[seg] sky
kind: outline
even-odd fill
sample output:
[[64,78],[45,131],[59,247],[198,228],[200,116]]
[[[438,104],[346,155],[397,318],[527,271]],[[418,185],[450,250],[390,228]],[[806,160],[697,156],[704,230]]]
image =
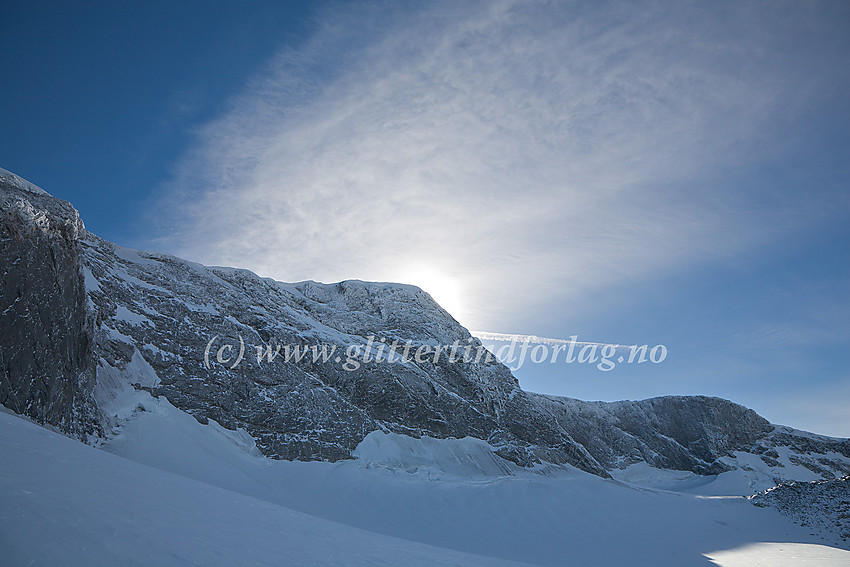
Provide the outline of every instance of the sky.
[[591,363],[525,363],[514,372],[527,390],[587,399],[616,400],[675,394],[717,395],[749,406],[772,421],[830,435],[850,437],[850,14],[847,2],[405,2],[90,3],[7,2],[0,5],[0,165],[76,205],[90,231],[122,245],[171,253],[204,264],[238,266],[284,281],[356,279],[416,283],[473,331],[566,340],[605,344],[665,346],[664,361],[617,365],[606,372]]

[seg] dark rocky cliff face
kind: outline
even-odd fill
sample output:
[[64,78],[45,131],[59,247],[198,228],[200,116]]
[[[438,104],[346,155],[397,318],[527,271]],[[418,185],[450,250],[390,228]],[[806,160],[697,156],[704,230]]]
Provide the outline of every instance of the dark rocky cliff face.
[[98,431],[97,412],[91,397],[95,377],[92,354],[92,331],[86,308],[87,300],[83,280],[80,238],[84,230],[76,210],[69,204],[45,194],[36,193],[16,177],[0,174],[0,340],[0,403],[10,409],[80,438]]

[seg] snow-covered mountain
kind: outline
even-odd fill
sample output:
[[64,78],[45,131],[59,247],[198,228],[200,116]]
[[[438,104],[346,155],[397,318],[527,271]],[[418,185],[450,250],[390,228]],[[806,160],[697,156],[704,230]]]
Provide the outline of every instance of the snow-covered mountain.
[[[482,545],[456,541],[457,525],[417,538],[415,520],[378,505],[376,515],[351,517],[351,506],[318,505],[278,486],[282,478],[333,493],[330,486],[313,486],[302,471],[320,470],[292,463],[282,477],[268,476],[275,460],[343,462],[339,466],[398,472],[426,481],[454,478],[495,487],[505,478],[525,479],[522,490],[555,477],[591,473],[558,488],[571,495],[576,482],[607,492],[609,486],[716,496],[747,496],[790,481],[833,481],[850,474],[850,441],[820,436],[771,424],[751,410],[719,398],[671,396],[640,401],[590,402],[524,392],[506,367],[493,358],[452,362],[441,347],[457,344],[477,350],[481,343],[418,287],[396,284],[347,281],[334,284],[277,282],[240,269],[201,266],[169,255],[132,250],[108,242],[87,231],[74,207],[10,173],[0,169],[0,354],[0,403],[8,409],[110,452],[215,486],[383,534],[475,554],[490,555]],[[364,352],[374,356],[396,342],[432,355],[389,362],[363,361]],[[332,349],[328,357],[286,360],[287,347]],[[512,555],[507,548],[495,555],[503,560],[535,556],[529,534],[523,555]],[[841,546],[841,529],[815,534]],[[513,522],[493,529],[509,543]],[[555,545],[532,563],[558,565],[550,553]],[[224,454],[208,467],[198,466],[211,452]],[[464,520],[487,522],[488,509]],[[511,503],[529,520],[533,510]],[[758,501],[772,503],[780,492]],[[534,503],[546,508],[546,495]],[[377,506],[357,500],[352,506]]]
[[538,401],[553,415],[557,422],[607,470],[622,469],[630,465],[643,462],[658,468],[690,471],[703,475],[713,475],[735,469],[760,471],[772,481],[776,479],[795,480],[835,479],[850,474],[850,440],[827,437],[771,424],[752,410],[719,398],[696,396],[668,396],[639,401],[588,402],[561,397],[535,395]]
[[[166,255],[140,252],[119,247],[89,234],[80,241],[89,300],[99,322],[95,335],[101,373],[124,369],[138,352],[159,378],[156,384],[143,385],[203,422],[210,418],[228,428],[247,428],[264,454],[278,458],[308,460],[334,460],[351,457],[351,453],[369,432],[379,430],[444,438],[469,436],[491,441],[503,457],[525,465],[537,460],[572,464],[604,476],[605,470],[524,392],[506,367],[496,360],[464,363],[428,357],[420,363],[364,363],[350,372],[343,367],[346,349],[373,343],[411,342],[412,347],[479,343],[424,292],[412,286],[348,281],[330,285],[311,282],[287,284],[263,278],[244,270],[205,267]],[[283,356],[257,363],[256,346],[323,346],[337,350],[326,362],[306,357],[300,362],[286,362]],[[215,339],[210,359],[222,345],[232,346],[231,359],[245,343],[246,355],[237,368],[204,360],[211,339]]]
[[[125,249],[87,232],[73,207],[7,172],[2,175],[4,286],[1,326],[9,343],[0,401],[13,409],[77,435],[108,435],[121,421],[105,410],[116,391],[116,377],[166,399],[204,424],[211,419],[228,429],[245,428],[263,454],[275,458],[330,461],[349,457],[371,430],[440,438],[474,437],[489,442],[500,456],[521,465],[543,462],[572,465],[601,476],[637,462],[710,475],[736,468],[735,452],[755,454],[782,476],[778,450],[786,448],[792,461],[828,479],[850,473],[850,443],[774,427],[752,411],[725,400],[701,397],[669,397],[637,402],[598,403],[525,393],[507,368],[495,359],[450,362],[447,356],[416,361],[356,363],[359,369],[344,368],[347,349],[397,341],[417,347],[458,344],[478,348],[481,343],[416,286],[347,281],[336,284],[276,282],[244,270],[203,266],[168,255]],[[270,345],[335,348],[328,361],[305,356],[300,362],[256,357]],[[246,355],[236,368],[215,362],[215,352],[226,344],[229,361],[244,347]],[[42,383],[29,381],[32,376],[49,377]],[[97,373],[97,389],[90,378]]]

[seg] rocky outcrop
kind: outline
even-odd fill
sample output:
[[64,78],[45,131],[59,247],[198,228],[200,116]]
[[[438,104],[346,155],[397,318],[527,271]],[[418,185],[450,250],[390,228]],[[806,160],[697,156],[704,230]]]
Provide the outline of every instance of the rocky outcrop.
[[55,198],[8,172],[0,170],[0,319],[0,402],[8,408],[79,438],[98,432],[98,416],[91,397],[94,380],[92,328],[86,308],[87,299],[83,282],[81,237],[85,231],[76,210],[68,203]]
[[536,395],[536,399],[551,413],[555,420],[601,464],[607,469],[622,468],[630,464],[643,461],[657,468],[685,470],[701,474],[717,474],[730,468],[720,459],[736,451],[750,451],[758,441],[774,430],[773,426],[754,411],[723,399],[699,396],[668,396],[639,401],[601,402],[590,402],[555,396]]
[[834,544],[845,545],[850,541],[850,477],[844,477],[839,479],[804,482],[779,483],[776,487],[758,493],[750,497],[754,505],[761,507],[772,507],[782,514],[790,517],[796,522]]

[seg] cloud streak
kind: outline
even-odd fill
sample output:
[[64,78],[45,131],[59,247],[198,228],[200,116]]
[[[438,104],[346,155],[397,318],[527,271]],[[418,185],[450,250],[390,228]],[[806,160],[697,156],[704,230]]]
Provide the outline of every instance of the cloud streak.
[[572,339],[564,339],[544,337],[533,335],[514,334],[484,331],[469,331],[473,336],[485,342],[490,341],[498,342],[517,343],[539,344],[551,346],[564,345],[611,347],[620,350],[627,350],[636,345],[625,345],[610,343],[606,343],[582,341]]
[[205,263],[241,266],[283,280],[397,279],[423,268],[460,279],[464,296],[460,322],[478,327],[504,327],[516,313],[558,301],[580,302],[595,290],[653,276],[708,257],[729,254],[770,237],[775,225],[789,226],[819,199],[786,196],[769,206],[761,206],[759,189],[746,193],[705,183],[714,171],[772,157],[760,146],[781,116],[809,103],[819,86],[806,72],[806,58],[788,59],[784,33],[802,16],[768,4],[636,7],[505,1],[477,3],[438,3],[402,9],[393,4],[340,7],[322,14],[314,38],[299,50],[277,53],[220,118],[205,126],[171,182],[158,246]]

